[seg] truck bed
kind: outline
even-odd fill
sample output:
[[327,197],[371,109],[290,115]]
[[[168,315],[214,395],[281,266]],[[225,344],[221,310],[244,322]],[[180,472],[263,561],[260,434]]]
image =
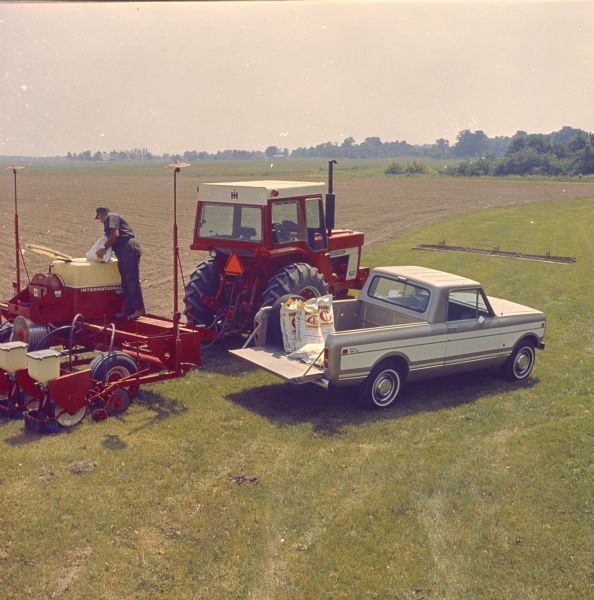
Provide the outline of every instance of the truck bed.
[[[373,328],[380,328],[424,323],[423,319],[415,319],[410,316],[393,309],[385,309],[360,302],[357,298],[337,301],[333,304],[336,332],[343,334],[350,333],[356,334]],[[306,363],[301,360],[287,356],[282,347],[271,345],[263,345],[235,350],[230,350],[231,353],[254,364],[283,379],[297,384],[320,381],[325,373],[323,369]]]
[[406,313],[393,306],[385,308],[361,301],[356,299],[334,301],[333,305],[336,331],[342,332],[394,325],[409,324],[413,323],[424,322],[422,318],[412,316]]

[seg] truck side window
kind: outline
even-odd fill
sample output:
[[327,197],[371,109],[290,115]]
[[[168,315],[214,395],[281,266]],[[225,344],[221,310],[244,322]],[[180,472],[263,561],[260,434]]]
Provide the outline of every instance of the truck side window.
[[467,290],[455,290],[450,292],[448,300],[448,306],[447,321],[455,321],[473,319],[477,319],[481,316],[486,318],[490,316],[489,310],[479,289],[471,289]]
[[271,209],[272,237],[273,244],[283,244],[291,242],[303,240],[301,217],[298,201],[286,201],[274,202]]
[[421,313],[425,312],[429,303],[430,293],[427,289],[418,286],[405,281],[395,280],[383,277],[375,277],[370,286],[368,292],[369,296],[405,308]]
[[326,230],[324,225],[322,200],[318,198],[305,199],[305,214],[306,220],[307,242],[309,247],[313,250],[321,250],[326,249],[327,245]]

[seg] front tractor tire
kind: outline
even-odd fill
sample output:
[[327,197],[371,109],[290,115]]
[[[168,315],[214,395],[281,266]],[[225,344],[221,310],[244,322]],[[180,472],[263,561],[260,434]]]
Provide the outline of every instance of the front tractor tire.
[[329,291],[328,287],[322,275],[317,268],[305,263],[295,263],[285,267],[279,271],[269,280],[267,288],[263,292],[261,300],[261,306],[271,306],[280,298],[288,294],[301,296],[306,299],[326,295]]
[[189,323],[195,325],[204,325],[209,326],[213,321],[215,314],[213,309],[205,304],[202,299],[204,297],[212,297],[216,294],[219,283],[219,270],[214,259],[208,259],[198,264],[196,269],[192,274],[189,282],[185,289],[185,298],[184,296],[185,309],[184,313]]

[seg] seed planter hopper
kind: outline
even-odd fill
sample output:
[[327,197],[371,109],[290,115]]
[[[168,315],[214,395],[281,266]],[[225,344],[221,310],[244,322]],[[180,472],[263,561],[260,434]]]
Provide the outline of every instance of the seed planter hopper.
[[173,317],[169,318],[147,314],[135,320],[114,318],[122,308],[122,295],[116,264],[89,263],[45,249],[36,248],[52,257],[49,274],[37,274],[21,289],[20,266],[22,255],[19,239],[17,200],[17,167],[10,167],[14,175],[16,277],[14,298],[0,304],[0,311],[5,321],[0,330],[0,411],[11,417],[24,417],[26,429],[49,432],[76,425],[89,413],[95,420],[125,412],[141,385],[179,377],[202,362],[200,343],[215,338],[215,334],[204,327],[182,325],[178,304],[178,272],[179,256],[176,215],[176,180],[183,163],[172,164],[174,181],[173,226]]

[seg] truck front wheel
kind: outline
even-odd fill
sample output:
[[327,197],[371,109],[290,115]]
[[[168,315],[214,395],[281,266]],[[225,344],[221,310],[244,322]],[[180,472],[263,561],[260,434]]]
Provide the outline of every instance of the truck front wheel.
[[401,367],[395,362],[391,361],[384,361],[372,369],[366,380],[361,384],[360,395],[361,399],[366,406],[373,408],[386,408],[392,405],[396,401],[400,394],[403,379]]
[[503,372],[505,377],[512,381],[520,381],[525,379],[530,375],[535,363],[535,349],[533,345],[530,341],[526,340],[520,342],[514,349],[512,353],[503,366]]

